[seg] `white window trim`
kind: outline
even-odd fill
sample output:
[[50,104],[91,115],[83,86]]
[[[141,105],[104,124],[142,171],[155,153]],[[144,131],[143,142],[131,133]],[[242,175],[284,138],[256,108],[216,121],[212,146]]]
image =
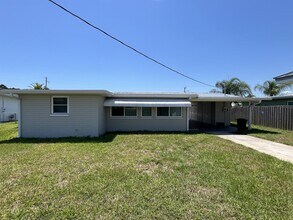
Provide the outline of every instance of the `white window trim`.
[[181,108],[181,115],[179,116],[171,116],[170,113],[170,108],[172,107],[168,107],[169,109],[169,115],[167,116],[158,116],[158,113],[157,108],[161,108],[160,107],[156,107],[156,118],[159,119],[183,119],[183,113],[182,115],[183,109],[182,107],[178,107]]
[[[56,116],[58,117],[63,116],[67,117],[65,116],[69,116],[69,96],[52,96],[51,99],[51,112],[50,116]],[[54,106],[53,101],[54,98],[67,98],[67,113],[54,113],[53,110],[54,109],[53,106]]]
[[[154,115],[154,111],[153,107],[141,107],[140,110],[140,117],[143,119],[153,119]],[[151,108],[151,116],[143,116],[142,113],[142,109],[144,108]]]
[[[138,108],[136,107],[128,107],[131,108],[136,108],[136,115],[134,116],[125,116],[125,106],[113,106],[111,107],[110,108],[110,118],[115,119],[137,119],[138,117]],[[112,108],[115,107],[122,107],[123,109],[123,116],[113,116],[112,113]]]

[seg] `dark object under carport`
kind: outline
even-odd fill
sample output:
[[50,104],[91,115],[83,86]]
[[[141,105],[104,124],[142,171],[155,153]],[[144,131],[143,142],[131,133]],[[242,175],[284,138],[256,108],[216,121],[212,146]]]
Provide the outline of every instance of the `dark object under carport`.
[[247,123],[247,120],[242,118],[238,119],[237,120],[237,130],[238,132],[242,132],[247,130],[247,125],[246,127]]

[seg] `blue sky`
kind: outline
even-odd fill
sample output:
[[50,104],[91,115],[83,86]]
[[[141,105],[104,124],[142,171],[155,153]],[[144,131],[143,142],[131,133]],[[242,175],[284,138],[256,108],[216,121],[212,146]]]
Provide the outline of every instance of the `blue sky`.
[[[279,74],[285,73],[293,70],[293,23],[293,0],[272,1],[268,0],[247,0],[243,1],[227,0],[198,1],[194,0],[88,0],[79,1],[65,0],[55,0],[77,14],[136,48],[170,66],[196,79],[212,84],[220,80],[237,77],[249,83],[252,87]],[[138,55],[102,34],[90,28],[45,0],[8,1],[0,0],[0,82],[10,87],[27,88],[32,82],[43,82],[46,75],[49,80],[51,89],[107,89],[113,91],[181,91],[186,86],[189,91],[200,92],[208,92],[210,88],[194,82],[177,75]]]

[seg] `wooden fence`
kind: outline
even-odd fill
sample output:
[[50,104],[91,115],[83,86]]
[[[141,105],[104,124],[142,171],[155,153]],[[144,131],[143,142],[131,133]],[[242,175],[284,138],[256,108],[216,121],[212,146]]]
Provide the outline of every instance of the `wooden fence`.
[[[253,106],[252,109],[252,124],[265,126],[287,130],[293,130],[293,106]],[[231,121],[235,121],[239,118],[243,118],[248,119],[248,117],[249,107],[245,106],[246,107],[235,107],[231,109]]]

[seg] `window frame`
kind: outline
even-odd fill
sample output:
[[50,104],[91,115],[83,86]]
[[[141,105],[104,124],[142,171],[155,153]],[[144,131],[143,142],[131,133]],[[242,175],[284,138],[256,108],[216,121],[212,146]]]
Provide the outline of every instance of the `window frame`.
[[[69,96],[51,96],[51,116],[69,116]],[[54,98],[66,98],[67,100],[67,111],[66,113],[54,112]]]
[[[129,108],[135,108],[136,110],[136,115],[134,116],[126,116],[125,113],[125,108],[128,108],[126,107],[128,106],[111,106],[110,109],[110,118],[119,119],[134,119],[138,118],[138,108],[136,107],[128,107]],[[123,109],[123,116],[113,116],[112,113],[112,108],[115,107],[122,107]]]
[[[183,118],[183,113],[182,115],[183,109],[182,111],[183,107],[167,107],[168,109],[168,116],[158,116],[158,108],[162,108],[160,107],[156,107],[156,118],[163,118],[161,119],[167,118],[174,119]],[[171,113],[170,108],[179,108],[181,109],[180,112],[181,113],[180,116],[172,116]],[[164,108],[166,107],[161,107]]]
[[[293,102],[293,101],[287,101],[287,105],[289,106],[293,105]],[[292,103],[292,104],[288,104],[291,103]]]
[[[141,118],[145,118],[143,119],[148,118],[153,118],[154,114],[153,111],[154,113],[153,108],[154,107],[141,107],[140,110],[141,110],[140,114]],[[151,115],[149,116],[143,116],[143,110],[142,109],[145,108],[151,108]]]

